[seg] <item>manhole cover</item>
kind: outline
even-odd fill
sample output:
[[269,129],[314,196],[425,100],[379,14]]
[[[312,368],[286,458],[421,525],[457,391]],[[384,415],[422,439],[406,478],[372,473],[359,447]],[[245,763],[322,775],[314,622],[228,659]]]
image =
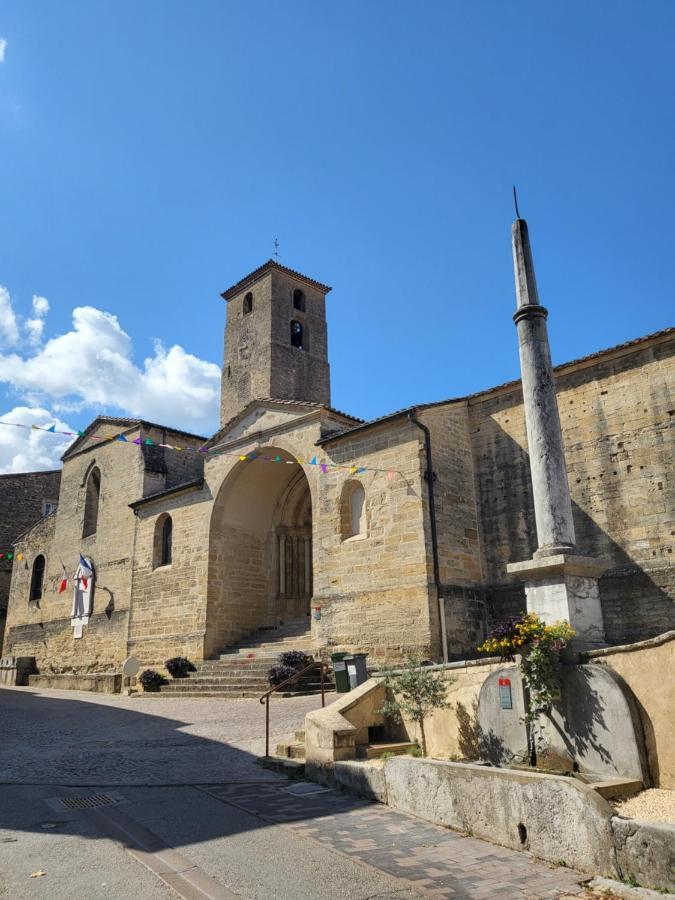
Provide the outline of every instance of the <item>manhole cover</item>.
[[119,800],[107,794],[94,794],[96,795],[73,797],[59,798],[59,802],[66,808],[71,810],[86,809],[105,807],[118,804]]

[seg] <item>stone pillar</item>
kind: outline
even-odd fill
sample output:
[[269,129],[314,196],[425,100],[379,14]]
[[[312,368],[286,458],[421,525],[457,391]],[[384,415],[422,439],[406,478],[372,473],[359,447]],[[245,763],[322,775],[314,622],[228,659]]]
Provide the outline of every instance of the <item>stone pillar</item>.
[[304,539],[304,556],[305,578],[305,595],[310,598],[312,593],[311,584],[312,563],[311,552],[311,539],[307,535]]
[[512,225],[512,239],[517,301],[517,310],[513,317],[518,331],[520,362],[531,476],[537,530],[538,546],[535,557],[555,555],[561,552],[576,552],[573,520],[562,437],[546,323],[548,312],[539,302],[527,226],[524,220],[518,219]]
[[567,620],[577,632],[573,648],[578,651],[594,649],[604,644],[605,640],[598,586],[598,579],[607,566],[603,561],[581,555],[576,546],[571,504],[564,451],[546,323],[548,312],[539,302],[527,224],[518,218],[511,227],[517,303],[517,310],[513,317],[518,330],[523,395],[538,547],[531,560],[509,563],[506,570],[524,580],[528,612],[537,613],[546,623]]
[[286,538],[284,534],[279,537],[279,594],[283,596],[286,592],[286,553],[285,549],[286,543]]

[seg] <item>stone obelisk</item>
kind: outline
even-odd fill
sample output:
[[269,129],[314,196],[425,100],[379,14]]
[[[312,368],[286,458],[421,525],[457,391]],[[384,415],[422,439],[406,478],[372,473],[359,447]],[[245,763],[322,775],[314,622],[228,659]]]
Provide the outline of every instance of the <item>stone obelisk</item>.
[[607,566],[603,561],[582,555],[576,546],[572,509],[546,322],[548,312],[539,302],[528,230],[525,220],[519,218],[512,224],[512,239],[517,305],[514,317],[518,333],[524,407],[538,546],[531,560],[511,563],[506,567],[509,573],[518,575],[524,581],[528,612],[537,613],[546,623],[567,620],[577,632],[573,647],[578,651],[593,649],[605,643],[598,579]]

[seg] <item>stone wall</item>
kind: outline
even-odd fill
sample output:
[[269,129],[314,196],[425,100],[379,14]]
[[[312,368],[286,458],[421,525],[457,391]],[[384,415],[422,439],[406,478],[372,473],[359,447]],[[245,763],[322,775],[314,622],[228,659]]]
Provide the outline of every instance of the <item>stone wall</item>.
[[[318,506],[314,520],[314,605],[320,607],[321,618],[316,625],[316,634],[320,647],[327,653],[340,650],[369,652],[373,661],[398,660],[407,653],[418,650],[431,658],[439,653],[437,616],[428,548],[428,517],[425,513],[426,487],[422,477],[422,456],[421,432],[406,420],[388,426],[361,431],[324,445],[317,457],[347,467],[354,464],[368,468],[361,475],[350,475],[349,469],[333,470],[318,480]],[[367,534],[344,539],[341,529],[341,498],[346,482],[357,477],[365,489]],[[387,478],[387,469],[394,472],[393,478]]]
[[[224,360],[221,399],[221,426],[239,413],[249,402],[266,398],[315,401],[326,405],[330,405],[330,386],[325,309],[325,294],[320,288],[273,268],[251,284],[244,284],[239,291],[228,299],[224,346]],[[303,325],[306,346],[302,349],[291,346],[290,325],[294,319]],[[297,287],[305,294],[305,311],[293,309],[292,293]],[[244,300],[248,293],[252,293],[253,307],[251,312],[244,314]]]
[[[143,504],[135,509],[136,536],[134,552],[131,608],[128,633],[127,652],[140,660],[143,667],[163,665],[166,659],[176,656],[185,656],[195,662],[203,658],[205,626],[205,605],[208,550],[208,525],[212,499],[208,484]],[[156,565],[155,542],[165,514],[170,514],[172,521],[172,558],[170,565]]]
[[[467,405],[461,402],[423,410],[417,418],[429,428],[431,437],[436,519],[438,540],[440,587],[444,610],[449,659],[464,659],[475,654],[475,648],[485,638],[487,613],[483,588],[482,556],[479,538],[476,486]],[[432,566],[430,533],[427,541],[428,565]],[[425,483],[424,501],[428,519],[428,494]]]
[[[134,518],[128,504],[137,499],[142,490],[144,472],[143,455],[138,447],[88,441],[64,461],[58,509],[48,529],[35,527],[21,544],[26,564],[13,574],[6,638],[7,653],[35,656],[39,672],[100,671],[119,669],[125,656],[126,632],[130,593],[130,578],[134,539]],[[81,554],[91,559],[96,573],[93,614],[80,639],[74,639],[70,619],[73,595],[72,581],[64,593],[58,593],[64,566],[71,577],[74,573]],[[96,532],[86,537],[82,537],[87,476],[95,465],[102,475]],[[44,591],[39,605],[28,601],[32,565],[39,552],[46,556]],[[119,433],[119,427],[110,424],[97,427],[97,433],[105,435]]]
[[[66,456],[61,477],[58,511],[27,532],[17,549],[22,549],[25,558],[13,571],[5,641],[6,652],[19,656],[35,656],[39,672],[46,673],[119,671],[127,652],[127,636],[132,587],[132,562],[135,557],[136,519],[129,505],[147,493],[163,489],[168,479],[194,475],[203,463],[196,454],[188,454],[194,462],[167,462],[164,449],[144,444],[133,446],[134,439],[198,446],[202,439],[125,420],[97,420],[95,434],[113,437],[123,431],[128,443],[96,441],[88,434],[74,445]],[[58,593],[64,567],[72,578],[81,554],[92,559],[96,575],[92,615],[80,638],[75,638],[70,620],[73,595],[72,580],[64,593]],[[95,466],[99,469],[101,478],[97,525],[94,534],[82,536],[87,479]],[[28,602],[33,562],[39,553],[46,557],[43,595],[39,602]]]
[[584,657],[591,663],[608,667],[620,676],[631,692],[636,702],[642,726],[651,778],[653,786],[671,789],[675,789],[675,746],[672,739],[673,703],[672,690],[664,689],[668,678],[675,669],[675,630],[652,640],[591,652]]
[[[613,643],[643,638],[675,627],[673,550],[675,482],[672,477],[674,407],[672,388],[675,369],[673,333],[669,333],[555,369],[578,548],[586,554],[606,558],[611,568],[599,583],[608,640]],[[525,607],[522,586],[506,575],[506,563],[530,558],[537,545],[531,493],[523,407],[519,384],[511,384],[469,399],[469,414],[481,512],[481,530],[486,586],[492,617],[498,619]]]
[[55,471],[0,475],[0,550],[3,556],[0,560],[0,646],[2,642],[11,582],[12,562],[7,560],[5,554],[12,551],[14,541],[41,518],[45,515],[45,501],[55,504],[58,499],[61,470]]

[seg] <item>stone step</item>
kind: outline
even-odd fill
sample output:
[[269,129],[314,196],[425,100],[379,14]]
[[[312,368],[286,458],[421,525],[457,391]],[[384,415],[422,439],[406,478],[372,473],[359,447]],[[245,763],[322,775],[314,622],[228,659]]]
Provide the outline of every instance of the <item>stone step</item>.
[[245,691],[236,691],[214,690],[195,690],[177,693],[178,692],[168,692],[161,690],[158,692],[145,692],[136,696],[179,699],[210,698],[219,698],[225,700],[232,699],[253,698],[257,698],[261,695],[257,692]]
[[636,793],[643,789],[643,785],[642,781],[622,778],[608,779],[591,782],[589,786],[607,800],[623,798]]
[[242,691],[253,692],[257,694],[265,693],[269,686],[266,682],[258,683],[227,682],[207,681],[189,681],[183,684],[170,683],[162,686],[161,690],[168,693],[179,693],[192,692],[202,690],[206,691],[211,690],[234,691],[240,692]]
[[292,779],[298,780],[304,778],[305,768],[304,760],[294,760],[272,756],[268,757],[261,757],[255,761],[264,768],[268,769],[287,776]]
[[276,746],[276,756],[289,759],[304,760],[305,756],[305,746],[304,742],[295,742],[291,743],[281,743]]
[[377,759],[386,753],[391,753],[397,755],[405,755],[411,748],[418,746],[413,742],[390,742],[386,743],[373,743],[357,747],[357,758]]

